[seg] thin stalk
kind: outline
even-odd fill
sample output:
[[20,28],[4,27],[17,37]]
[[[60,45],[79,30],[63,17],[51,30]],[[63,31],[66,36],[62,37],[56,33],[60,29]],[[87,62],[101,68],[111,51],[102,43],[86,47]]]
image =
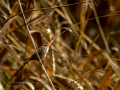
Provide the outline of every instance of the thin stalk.
[[56,90],[47,72],[43,64],[42,65],[42,60],[41,60],[37,51],[37,49],[31,34],[28,27],[25,17],[25,14],[24,16],[23,10],[21,5],[20,0],[18,0],[19,4],[23,17],[24,22],[26,25],[27,31],[29,35],[35,50],[37,56],[39,60],[43,70],[44,70],[45,73],[53,89],[54,90]]
[[99,29],[104,42],[106,49],[110,54],[111,52],[109,48],[109,44],[108,46],[107,40],[104,34],[102,27],[98,18],[97,12],[95,8],[94,4],[92,4],[88,2],[87,2],[89,5],[93,10],[96,21]]

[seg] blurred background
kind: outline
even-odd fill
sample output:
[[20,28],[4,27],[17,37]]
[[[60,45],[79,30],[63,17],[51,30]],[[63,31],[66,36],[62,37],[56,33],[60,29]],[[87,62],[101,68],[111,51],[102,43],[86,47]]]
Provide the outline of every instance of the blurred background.
[[[34,41],[33,43],[39,48],[42,44],[48,44],[52,43],[48,52],[45,59],[43,60],[43,64],[47,71],[49,76],[51,79],[53,84],[57,90],[120,90],[120,79],[119,81],[120,71],[119,65],[120,57],[120,42],[119,38],[120,30],[120,18],[119,14],[120,6],[119,8],[120,1],[106,0],[84,0],[86,1],[80,0],[22,0],[18,3],[19,0],[1,0],[0,3],[0,64],[0,90],[52,90],[50,83],[43,70],[42,69],[40,62],[36,60],[32,60],[28,62],[21,61],[24,59],[29,58],[35,51],[32,42],[28,33],[28,31],[30,32]],[[20,4],[22,5],[22,10],[23,10],[26,23],[24,22],[23,13],[21,13]],[[26,25],[29,27],[27,31]]]

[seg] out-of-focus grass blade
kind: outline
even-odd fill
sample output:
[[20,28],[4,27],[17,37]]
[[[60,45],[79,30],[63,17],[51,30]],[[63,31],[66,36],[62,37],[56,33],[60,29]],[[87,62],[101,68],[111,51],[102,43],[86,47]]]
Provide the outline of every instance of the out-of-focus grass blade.
[[7,0],[7,4],[9,12],[10,14],[11,12],[9,0]]
[[16,17],[14,17],[10,19],[9,20],[4,26],[1,30],[0,33],[0,40],[1,40],[7,30],[7,29],[10,24],[14,19]]
[[0,43],[0,46],[8,47],[7,46],[13,47],[20,51],[21,51],[19,48],[14,45],[6,44]]
[[3,86],[2,85],[0,81],[0,90],[4,90]]
[[19,48],[13,45],[5,45],[8,46],[13,47],[18,50],[21,51]]
[[32,89],[30,90],[35,90],[35,88],[31,82],[25,82],[25,84],[26,84]]
[[91,54],[87,59],[87,60],[84,66],[84,70],[86,70],[88,66],[89,66],[91,62],[94,58],[102,53],[102,50],[98,50],[100,51],[96,51],[92,53]]
[[45,15],[39,18],[32,22],[33,26],[34,26],[40,23],[48,18],[51,14],[52,13],[53,13],[54,10],[53,10],[50,12],[46,14],[48,15]]
[[99,35],[100,34],[98,34],[90,45],[88,49],[88,50],[92,47],[93,43],[96,43],[94,42],[98,39]]

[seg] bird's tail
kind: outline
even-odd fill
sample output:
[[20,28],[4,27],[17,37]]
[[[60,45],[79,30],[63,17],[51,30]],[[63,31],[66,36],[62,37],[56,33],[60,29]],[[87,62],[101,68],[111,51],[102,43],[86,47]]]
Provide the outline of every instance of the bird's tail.
[[25,58],[27,59],[23,59],[23,61],[30,60],[30,58]]

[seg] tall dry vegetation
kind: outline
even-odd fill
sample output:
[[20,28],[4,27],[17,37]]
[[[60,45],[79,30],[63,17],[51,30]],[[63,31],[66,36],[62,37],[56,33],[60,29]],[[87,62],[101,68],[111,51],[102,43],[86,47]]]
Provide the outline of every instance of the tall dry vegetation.
[[[95,0],[97,1],[87,0],[84,1],[80,0],[34,0],[1,0],[0,3],[0,41],[0,86],[0,90],[22,90],[20,89],[29,90],[46,90],[46,89],[50,90],[54,89],[61,90],[120,90],[120,82],[119,78],[120,74],[119,60],[120,54],[119,52],[120,48],[120,41],[119,37],[120,31],[119,24],[120,22],[119,9],[120,0],[114,2],[113,0],[107,1]],[[53,40],[54,40],[50,47],[49,51],[46,57],[41,64],[40,61],[35,61],[23,62],[22,60],[26,58],[31,56],[36,51],[36,47],[39,48],[43,44],[49,44]]]

